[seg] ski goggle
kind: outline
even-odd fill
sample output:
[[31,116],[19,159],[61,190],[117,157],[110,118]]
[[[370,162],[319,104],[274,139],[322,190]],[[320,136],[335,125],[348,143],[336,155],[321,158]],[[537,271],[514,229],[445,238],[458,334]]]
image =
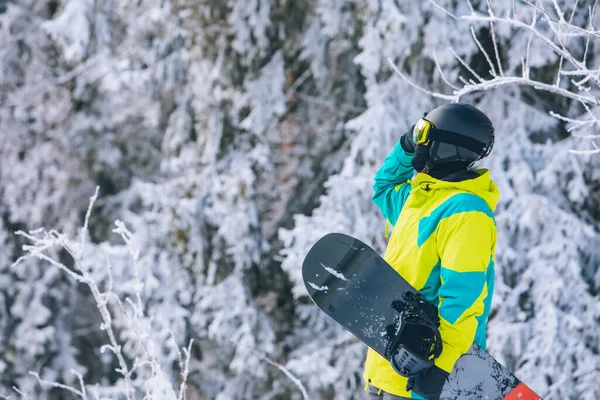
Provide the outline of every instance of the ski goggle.
[[[445,130],[436,128],[433,123],[423,118],[421,118],[415,125],[413,129],[413,142],[418,145],[425,145],[431,141],[440,142],[454,145],[468,149],[483,157],[487,156],[491,149],[493,142],[489,143],[485,143],[466,135],[455,132]],[[493,140],[493,132],[492,134],[492,142]]]
[[416,123],[413,129],[413,140],[415,144],[425,144],[429,139],[429,133],[432,128],[435,128],[433,124],[429,121],[423,118]]

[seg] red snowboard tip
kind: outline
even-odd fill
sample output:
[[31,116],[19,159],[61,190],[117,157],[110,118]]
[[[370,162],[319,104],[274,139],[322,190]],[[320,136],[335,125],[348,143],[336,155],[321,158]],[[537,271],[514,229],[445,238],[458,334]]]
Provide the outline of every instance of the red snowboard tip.
[[544,400],[523,383],[519,383],[508,395],[503,398],[503,400]]

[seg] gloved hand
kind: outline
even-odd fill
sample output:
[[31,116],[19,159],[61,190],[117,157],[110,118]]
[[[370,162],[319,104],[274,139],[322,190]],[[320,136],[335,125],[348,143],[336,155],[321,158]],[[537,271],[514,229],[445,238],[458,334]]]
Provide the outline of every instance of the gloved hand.
[[412,390],[428,400],[438,400],[440,396],[449,374],[435,365],[426,369],[414,378],[413,378],[411,390]]
[[413,131],[415,124],[408,129],[400,139],[400,143],[404,151],[409,154],[415,154],[411,162],[414,168],[417,172],[427,172],[431,169],[430,160],[430,153],[431,143],[416,145],[413,140]]

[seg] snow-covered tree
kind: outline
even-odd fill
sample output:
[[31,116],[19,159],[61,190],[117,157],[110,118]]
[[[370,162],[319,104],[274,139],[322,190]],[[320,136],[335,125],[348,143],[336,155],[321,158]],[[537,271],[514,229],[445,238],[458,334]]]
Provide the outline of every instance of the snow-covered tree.
[[[587,110],[576,97],[588,95],[575,85],[547,90],[550,94],[531,89],[537,80],[555,79],[567,61],[528,30],[493,20],[492,31],[489,19],[472,26],[456,15],[470,16],[475,6],[486,10],[486,2],[446,2],[444,13],[439,5],[378,2],[365,26],[373,27],[373,35],[367,29],[361,41],[363,51],[356,59],[366,80],[368,110],[346,125],[358,131],[341,172],[330,177],[326,184],[327,193],[310,216],[297,216],[294,229],[281,232],[287,257],[283,264],[295,284],[295,294],[300,301],[304,295],[297,267],[310,245],[323,233],[334,230],[352,234],[383,250],[383,222],[369,203],[371,177],[389,149],[411,123],[431,108],[434,97],[472,102],[488,114],[497,127],[495,152],[480,165],[490,168],[503,193],[497,213],[499,236],[497,267],[497,285],[489,331],[489,351],[545,398],[597,398],[598,358],[597,354],[599,257],[597,247],[599,243],[597,157],[575,157],[569,150],[581,150],[590,144],[568,135],[564,121],[572,122]],[[344,335],[308,304],[299,315],[317,332],[330,331],[331,350]],[[305,369],[312,354],[321,359],[324,347],[304,341],[297,358],[290,361],[291,366],[308,375],[314,371]],[[334,368],[337,394],[346,399],[356,383],[347,383],[361,372],[356,363],[353,369]],[[533,16],[537,6],[492,1],[494,15]],[[521,74],[526,59],[530,82],[522,87],[493,84],[493,80],[502,81],[499,70],[506,77]],[[580,38],[569,50],[585,52],[589,65],[593,65],[595,54],[593,45]],[[326,354],[330,362],[347,365],[344,351],[352,352],[351,345]],[[386,57],[401,76],[389,73],[390,65],[384,65]],[[578,27],[587,18],[575,17],[569,21]],[[538,2],[537,7],[553,7],[553,2]],[[584,36],[595,43],[595,30]],[[455,87],[455,94],[446,95],[449,85]],[[538,33],[552,30],[547,26]]]
[[[88,254],[81,262],[104,290],[111,280],[106,266],[109,259],[114,293],[123,300],[139,291],[145,315],[152,318],[149,340],[164,345],[154,354],[175,389],[181,380],[178,351],[193,339],[186,393],[189,399],[360,398],[365,347],[330,321],[309,302],[300,279],[300,267],[307,250],[321,235],[335,230],[355,235],[383,251],[385,223],[370,200],[372,177],[393,144],[419,116],[457,95],[485,111],[496,125],[496,149],[481,165],[490,168],[503,194],[496,215],[499,233],[496,290],[489,330],[489,351],[546,398],[598,398],[599,261],[600,181],[598,155],[576,155],[573,151],[594,149],[597,107],[584,101],[597,95],[597,5],[581,1],[492,1],[324,0],[178,1],[18,0],[0,3],[0,239],[0,394],[18,397],[12,386],[33,397],[64,398],[71,394],[39,383],[34,376],[79,388],[78,372],[89,389],[98,383],[106,396],[123,387],[116,356],[99,350],[107,341],[106,331],[99,330],[102,317],[89,289],[46,261],[31,259],[11,268],[27,241],[13,232],[55,228],[70,238],[78,237],[95,186],[101,190],[90,217]],[[113,328],[128,366],[147,355],[128,319],[115,312]],[[135,265],[113,224],[122,220],[132,234],[125,235],[140,252]],[[47,256],[71,267],[68,255],[60,246],[46,249]],[[528,80],[521,85],[505,81],[526,71]],[[551,85],[551,90],[537,90],[535,82]],[[416,87],[448,97],[425,94]]]

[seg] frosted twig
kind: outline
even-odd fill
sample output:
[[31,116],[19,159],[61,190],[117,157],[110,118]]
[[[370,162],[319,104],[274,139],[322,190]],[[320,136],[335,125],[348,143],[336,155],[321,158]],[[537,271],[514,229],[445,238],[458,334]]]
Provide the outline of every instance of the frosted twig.
[[470,28],[472,36],[478,47],[484,56],[490,67],[490,74],[494,77],[498,76],[497,75],[496,70],[492,61],[489,55],[480,42],[477,37],[473,26],[471,24]]
[[457,54],[451,46],[450,50],[454,56],[459,62],[461,64],[474,76],[481,82],[484,82],[484,79],[475,72],[462,58],[463,57],[458,56]]
[[590,118],[598,123],[600,123],[592,111],[588,104],[585,103],[580,101],[580,104],[585,108],[586,112],[590,117]]
[[570,76],[583,76],[594,75],[598,75],[600,74],[600,70],[590,70],[582,71],[580,70],[564,71],[565,70],[561,71],[561,75]]
[[180,387],[179,395],[178,396],[178,400],[186,400],[187,396],[186,397],[187,385],[187,381],[189,374],[189,364],[191,356],[191,349],[193,344],[193,340],[191,338],[187,349],[184,349],[185,357],[185,361],[181,364],[181,355],[180,358],[180,365],[182,381]]
[[448,15],[454,19],[459,20],[460,18],[454,14],[444,7],[440,5],[434,0],[430,0],[435,6]]
[[[533,33],[530,33],[527,44],[525,60],[525,64],[523,76],[528,79],[529,79],[530,73],[529,65],[530,55],[530,51],[533,35]],[[535,10],[532,19],[531,28],[535,30],[535,26],[537,22],[537,10]],[[563,59],[561,56],[561,60]]]
[[[121,351],[121,346],[119,345],[112,327],[112,317],[107,306],[110,293],[102,293],[99,288],[92,274],[81,267],[81,259],[71,246],[67,236],[54,230],[47,231],[43,229],[39,229],[28,233],[21,231],[15,233],[30,240],[34,245],[24,245],[23,250],[27,253],[19,258],[13,265],[13,267],[26,259],[33,258],[37,258],[46,261],[51,265],[66,273],[75,280],[88,286],[97,305],[103,321],[101,327],[108,335],[110,345],[103,346],[102,350],[106,348],[110,349],[116,356],[119,366],[118,370],[124,375],[126,388],[125,393],[128,400],[135,400],[135,392],[130,378],[127,374],[127,364]],[[55,247],[59,247],[67,251],[73,259],[74,264],[73,269],[81,273],[77,273],[63,264],[53,259],[44,253],[45,251]],[[85,392],[70,388],[73,393],[84,395]],[[92,204],[96,199],[96,195],[90,198]],[[84,231],[88,227],[84,225]]]
[[575,31],[571,33],[567,32],[561,34],[564,36],[571,36],[586,37],[591,34],[593,36],[600,39],[600,31],[595,30],[591,32],[587,29],[582,28],[576,25],[568,25],[564,23],[561,24],[560,22],[554,19],[546,13],[544,9],[531,2],[528,0],[520,0],[524,3],[542,13],[549,24],[566,25],[568,29],[573,31]]
[[92,209],[98,197],[99,190],[99,186],[96,186],[95,193],[90,199],[89,205],[86,213],[83,227],[80,234],[81,234],[80,242],[79,257],[80,261],[83,256],[85,242],[86,236],[88,231],[89,221],[91,214]]
[[[562,66],[563,66],[564,58],[565,57],[561,56],[559,61],[558,72],[557,76],[556,85],[558,86],[560,85]],[[568,24],[570,26],[572,25],[572,21],[576,10],[578,5],[579,0],[575,0],[575,4],[571,13]],[[565,46],[568,42],[569,36],[568,35],[565,41]]]
[[584,86],[590,79],[591,81],[594,76],[594,74],[588,74],[590,75],[586,75],[585,77],[578,81],[574,80],[571,80],[571,81],[579,90],[584,91],[590,91]]
[[569,152],[573,154],[580,155],[591,155],[600,154],[600,149],[597,144],[593,141],[592,140],[593,147],[594,145],[594,150],[577,150],[569,149]]
[[447,95],[436,93],[421,87],[406,77],[394,64],[391,58],[386,59],[390,65],[395,72],[404,80],[409,84],[416,89],[433,97],[434,97],[450,101],[454,101],[457,97],[452,95]]
[[[542,10],[541,11],[548,23],[548,25],[556,37],[557,42],[559,43],[561,48],[563,52],[570,55],[571,54],[567,47],[567,43],[569,38],[568,35],[564,43],[562,39],[563,34],[559,28],[566,24],[562,15],[561,11],[558,12],[561,17],[558,22],[554,22],[545,9],[542,3],[538,0],[541,6],[536,9]],[[561,59],[564,60],[564,58],[561,54]],[[558,9],[560,10],[560,6]]]
[[454,85],[448,80],[443,71],[439,63],[435,54],[433,56],[436,67],[439,72],[441,77],[446,84],[452,88],[456,90],[460,90],[458,89],[460,88]]
[[[483,16],[479,15],[463,15],[458,18],[466,21],[485,22],[492,24],[496,22],[505,23],[531,32],[534,36],[542,41],[558,55],[563,57],[572,64],[575,68],[585,72],[588,71],[587,67],[579,61],[567,50],[562,46],[562,42],[560,42],[561,48],[549,38],[530,25],[518,20],[508,18],[498,17],[494,15]],[[595,84],[600,85],[600,80],[594,76],[589,78],[593,80]],[[495,35],[491,38],[494,40]],[[555,29],[551,26],[554,32]],[[531,4],[528,1],[527,4]]]
[[11,388],[20,395],[21,395],[21,397],[25,400],[29,400],[26,394],[25,394],[16,387],[14,386]]
[[149,338],[149,332],[140,323],[145,317],[143,309],[143,303],[141,299],[141,291],[143,288],[143,283],[140,279],[138,262],[140,252],[133,244],[133,235],[126,227],[122,221],[117,220],[115,223],[116,227],[113,231],[121,236],[125,243],[133,261],[134,279],[134,287],[136,302],[132,301],[128,296],[125,300],[130,306],[133,312],[132,317],[127,311],[121,301],[117,300],[118,305],[136,336],[145,353],[149,360],[141,363],[136,362],[132,368],[125,373],[129,376],[138,367],[145,364],[149,365],[152,372],[155,376],[161,373],[162,369],[156,357],[154,348]]
[[559,18],[559,22],[564,24],[567,21],[565,21],[563,13],[559,5],[556,0],[552,0],[553,5],[557,14]]
[[[123,314],[126,316],[131,328],[134,332],[149,359],[148,363],[151,367],[154,372],[161,370],[160,366],[156,360],[156,358],[148,344],[149,337],[141,331],[140,326],[138,321],[141,319],[140,316],[143,316],[142,312],[130,298],[126,298],[126,302],[130,305],[133,310],[133,316],[130,316],[123,305],[124,304],[120,301],[117,302]],[[135,367],[135,366],[126,373],[130,374]]]
[[119,234],[122,238],[126,244],[129,251],[133,259],[135,260],[139,259],[139,250],[134,247],[132,242],[132,238],[133,234],[126,228],[124,223],[120,220],[115,221],[116,228],[112,232]]
[[466,0],[467,3],[470,9],[472,14],[475,14],[475,10],[470,0]]
[[262,359],[271,365],[274,366],[284,373],[300,390],[303,396],[303,400],[308,400],[309,398],[306,389],[300,380],[293,375],[287,368],[276,362],[271,359],[264,354],[254,349],[251,350],[256,354]]
[[[598,0],[595,0],[593,7],[589,8],[589,12],[590,16],[589,21],[589,32],[593,31],[593,20]],[[585,67],[587,58],[589,48],[590,38],[590,37],[589,33],[586,39],[586,44],[582,61],[582,63]]]
[[[534,89],[546,91],[584,103],[594,105],[600,105],[600,101],[596,97],[589,95],[584,95],[573,93],[565,89],[559,88],[555,86],[541,82],[534,81],[520,77],[498,77],[476,84],[470,84],[465,81],[465,86],[458,91],[454,91],[454,95],[449,95],[433,92],[419,86],[407,78],[393,63],[392,66],[396,73],[411,85],[417,89],[434,97],[450,101],[456,101],[465,95],[475,92],[483,91],[510,85],[532,86]],[[391,63],[390,59],[387,61]]]
[[560,48],[550,39],[531,26],[521,21],[507,18],[484,16],[462,16],[461,18],[467,21],[490,22],[500,22],[512,25],[519,28],[530,31],[535,36],[542,41],[556,53],[561,55],[576,67],[586,70],[586,68],[578,61],[573,57],[571,53]]
[[87,397],[85,393],[70,386],[64,384],[42,380],[38,373],[29,371],[29,374],[35,377],[38,381],[40,385],[44,386],[44,385],[65,390],[75,394],[82,398],[83,400],[87,400]]
[[[577,129],[587,126],[586,130],[593,126],[598,124],[598,120],[592,119],[580,120],[564,116],[560,114],[550,111],[550,115],[560,120],[572,125],[566,129],[570,133]],[[591,139],[600,138],[600,135],[584,135],[580,133],[572,133],[576,137]]]
[[82,398],[87,399],[87,394],[83,378],[82,374],[72,369],[71,370],[71,371],[78,379],[80,385],[82,396]]
[[[504,72],[502,66],[501,59],[499,53],[498,43],[497,42],[494,28],[493,23],[494,22],[490,21],[490,29],[493,45],[497,63],[498,69],[500,76],[504,77]],[[488,8],[488,13],[491,18],[494,18],[494,16],[490,0],[487,0]]]
[[[70,269],[63,264],[56,261],[42,252],[48,248],[54,246],[48,246],[44,245],[40,247],[24,245],[23,250],[30,253],[20,257],[11,265],[13,267],[19,264],[26,259],[33,257],[49,262],[52,265],[63,271],[77,281],[81,283],[87,283],[84,277],[83,277]],[[28,235],[21,231],[16,231],[15,235],[28,237]],[[36,240],[44,241],[45,240],[36,238]]]

